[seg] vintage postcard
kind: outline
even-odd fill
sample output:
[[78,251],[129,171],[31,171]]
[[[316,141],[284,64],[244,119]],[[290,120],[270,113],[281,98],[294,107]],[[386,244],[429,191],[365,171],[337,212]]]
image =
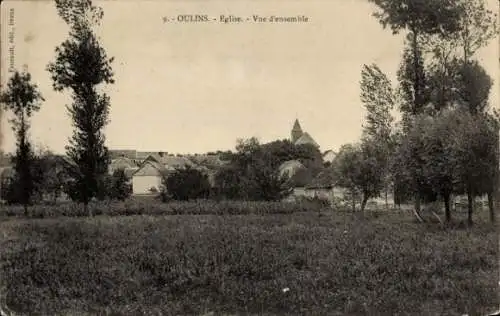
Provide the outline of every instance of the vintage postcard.
[[498,226],[500,202],[499,141],[499,45],[498,0],[204,0],[120,0],[7,0],[1,2],[0,181],[0,315],[489,315],[500,307]]

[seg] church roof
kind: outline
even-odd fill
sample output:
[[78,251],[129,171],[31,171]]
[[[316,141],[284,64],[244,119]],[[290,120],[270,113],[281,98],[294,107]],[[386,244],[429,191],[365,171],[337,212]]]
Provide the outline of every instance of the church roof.
[[302,131],[300,124],[297,118],[294,123],[293,128],[292,130],[297,131]]
[[319,147],[318,143],[306,132],[295,142],[295,145],[298,145],[311,144],[317,147]]

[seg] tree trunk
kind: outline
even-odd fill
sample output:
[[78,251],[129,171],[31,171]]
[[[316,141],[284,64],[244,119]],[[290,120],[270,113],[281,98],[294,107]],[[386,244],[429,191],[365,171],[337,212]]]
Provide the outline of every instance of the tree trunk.
[[352,197],[352,211],[354,212],[356,211],[355,204],[355,194],[354,190],[351,191]]
[[92,217],[93,216],[92,211],[88,204],[88,202],[84,202],[84,213],[89,215],[89,217]]
[[419,214],[420,214],[421,208],[421,200],[420,193],[418,193],[415,195],[414,208],[415,206],[415,211]]
[[28,217],[28,205],[26,202],[24,205],[23,203],[24,212],[24,216]]
[[412,42],[413,64],[414,80],[413,84],[414,92],[413,109],[412,114],[415,115],[420,112],[424,102],[423,98],[422,83],[423,78],[421,77],[421,73],[419,73],[419,60],[418,33],[414,27],[411,31],[413,34]]
[[368,195],[366,194],[367,193],[363,194],[363,197],[361,205],[361,212],[364,212],[368,199]]
[[385,200],[386,210],[389,210],[388,195],[388,189],[386,186],[385,193]]
[[493,192],[488,192],[487,195],[488,201],[488,205],[490,218],[490,222],[493,224],[497,223],[496,222],[495,209],[494,204],[495,204],[494,200],[494,196]]
[[445,219],[447,223],[450,223],[451,221],[451,215],[450,198],[450,194],[446,194],[444,195],[445,213]]
[[474,204],[473,206],[474,199],[472,194],[470,190],[467,190],[468,209],[468,222],[469,226],[472,226],[473,224],[473,217],[472,219]]

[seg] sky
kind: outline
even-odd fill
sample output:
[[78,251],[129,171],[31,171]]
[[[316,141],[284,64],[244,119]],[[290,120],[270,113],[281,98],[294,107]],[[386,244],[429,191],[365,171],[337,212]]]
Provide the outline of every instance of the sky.
[[[322,151],[336,150],[343,144],[359,140],[365,112],[360,99],[360,74],[363,64],[377,63],[394,83],[403,45],[402,36],[396,36],[384,29],[372,15],[375,8],[365,0],[296,0],[278,1],[247,0],[231,1],[204,0],[125,1],[93,1],[105,11],[99,34],[103,47],[115,60],[112,65],[116,83],[105,88],[111,99],[110,122],[105,130],[106,144],[110,149],[130,149],[188,154],[233,149],[238,138],[256,137],[262,142],[288,138],[295,119],[299,119],[303,129],[319,143]],[[53,91],[51,80],[45,66],[55,58],[54,48],[67,38],[68,28],[58,16],[53,1],[10,1],[2,2],[2,23],[8,20],[10,8],[14,8],[14,26],[2,27],[2,65],[10,62],[9,47],[14,46],[14,64],[19,70],[25,64],[45,99],[41,109],[32,117],[31,136],[32,142],[62,154],[73,129],[65,106],[72,101],[67,94]],[[253,15],[308,16],[307,23],[181,23],[163,23],[163,17],[175,18],[178,14],[205,14],[218,19],[221,14],[248,17]],[[476,56],[494,80],[490,102],[498,107],[499,89],[498,38]],[[7,152],[15,150],[15,139],[5,114],[1,125],[2,139],[1,148]],[[2,82],[9,78],[8,67],[2,67]],[[494,0],[488,0],[491,8],[497,13],[499,4]],[[14,32],[14,43],[8,44],[8,31]]]

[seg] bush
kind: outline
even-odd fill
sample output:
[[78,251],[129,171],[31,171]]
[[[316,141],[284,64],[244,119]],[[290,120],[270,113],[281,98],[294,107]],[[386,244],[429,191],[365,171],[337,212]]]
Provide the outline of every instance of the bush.
[[[237,201],[225,200],[221,201],[209,200],[173,201],[165,203],[152,197],[143,198],[133,197],[123,201],[95,201],[90,203],[89,207],[94,215],[120,216],[139,215],[250,215],[291,214],[301,212],[316,212],[325,208],[323,205],[314,201],[304,200],[297,202],[278,202],[256,201]],[[83,212],[82,205],[69,201],[67,202],[61,202],[56,205],[35,205],[31,207],[29,217],[36,218],[77,217],[86,216],[89,214]],[[7,218],[11,217],[24,216],[22,207],[16,206],[7,206],[0,209],[0,218]]]
[[113,199],[122,201],[128,198],[132,193],[132,187],[123,169],[117,169],[113,174],[111,181],[111,190],[110,197]]
[[190,167],[183,169],[179,169],[164,178],[161,193],[164,201],[171,199],[185,201],[193,199],[206,198],[209,196],[210,190],[210,184],[207,176],[200,171]]

